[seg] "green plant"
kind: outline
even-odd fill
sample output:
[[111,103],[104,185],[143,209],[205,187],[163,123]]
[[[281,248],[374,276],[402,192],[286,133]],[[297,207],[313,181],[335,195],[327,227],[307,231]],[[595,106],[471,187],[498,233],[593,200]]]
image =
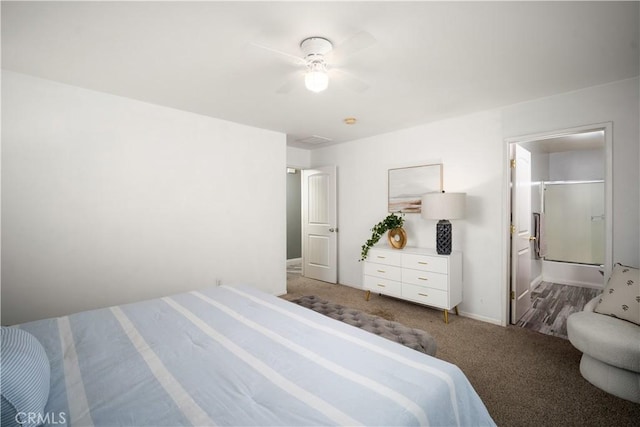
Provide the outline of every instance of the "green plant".
[[396,215],[395,213],[391,213],[371,229],[372,233],[371,238],[367,240],[365,244],[362,246],[361,257],[360,261],[366,259],[370,248],[377,243],[384,234],[386,232],[389,230],[402,227],[404,222],[404,214],[401,214],[401,216]]

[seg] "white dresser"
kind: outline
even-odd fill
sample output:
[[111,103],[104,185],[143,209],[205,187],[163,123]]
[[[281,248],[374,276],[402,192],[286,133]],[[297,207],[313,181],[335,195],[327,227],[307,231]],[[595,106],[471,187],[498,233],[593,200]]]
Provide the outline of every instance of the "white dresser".
[[406,247],[402,250],[389,248],[375,247],[370,249],[368,256],[364,263],[364,289],[367,290],[366,299],[373,292],[412,301],[444,310],[444,321],[448,324],[448,311],[454,308],[457,315],[457,306],[462,300],[462,253],[454,250],[450,255],[440,255],[433,249]]

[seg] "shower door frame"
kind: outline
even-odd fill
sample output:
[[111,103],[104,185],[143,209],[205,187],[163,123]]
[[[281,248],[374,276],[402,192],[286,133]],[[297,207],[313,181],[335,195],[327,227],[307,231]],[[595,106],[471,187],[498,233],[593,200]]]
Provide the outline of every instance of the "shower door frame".
[[[547,214],[547,187],[575,185],[602,184],[603,197],[601,200],[604,206],[603,210],[606,210],[606,202],[605,198],[606,188],[606,177],[605,179],[583,180],[568,180],[546,181],[541,181],[542,197],[542,212],[544,212],[546,216],[547,226],[550,220]],[[598,262],[584,262],[559,259],[549,259],[547,254],[542,259],[547,261],[554,262],[595,266],[604,265],[606,253],[606,242],[603,238],[602,247],[602,263]],[[603,233],[606,240],[606,212],[603,212],[603,215],[599,218],[603,219],[604,227]],[[593,215],[591,219],[593,222]],[[548,227],[547,230],[549,232]]]

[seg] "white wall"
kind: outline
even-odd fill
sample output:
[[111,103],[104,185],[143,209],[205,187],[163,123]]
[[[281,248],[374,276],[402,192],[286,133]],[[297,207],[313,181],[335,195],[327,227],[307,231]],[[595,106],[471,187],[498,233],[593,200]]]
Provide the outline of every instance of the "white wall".
[[[339,241],[339,283],[361,288],[362,284],[362,264],[358,262],[361,246],[370,235],[370,228],[387,214],[387,169],[397,167],[442,162],[444,166],[444,187],[446,191],[462,191],[468,194],[467,218],[453,222],[453,248],[463,252],[463,302],[459,309],[466,315],[495,323],[505,323],[507,319],[507,255],[508,241],[507,196],[504,184],[507,177],[506,138],[569,128],[596,123],[613,122],[614,204],[614,261],[633,265],[639,265],[639,197],[638,152],[639,82],[638,78],[536,100],[499,109],[436,122],[400,131],[311,151],[312,166],[330,164],[338,165]],[[406,224],[410,246],[435,246],[435,222],[424,222],[417,214],[408,214]]]
[[309,168],[311,165],[311,157],[310,150],[302,149],[294,147],[287,147],[287,165],[292,167],[303,168]]
[[[460,307],[460,311],[474,317],[500,323],[500,261],[502,189],[501,185],[502,143],[499,111],[480,113],[438,122],[311,151],[313,165],[336,164],[338,168],[339,244],[339,283],[357,287],[362,287],[362,264],[358,262],[362,245],[370,236],[370,228],[387,215],[387,173],[389,168],[436,163],[444,163],[444,191],[467,193],[467,212],[465,220],[453,220],[453,249],[463,251],[464,300]],[[435,221],[425,221],[417,214],[407,214],[405,224],[409,246],[435,247]]]
[[10,324],[211,286],[221,279],[222,283],[248,283],[276,295],[286,292],[285,179],[286,135],[8,72],[2,73],[2,324]]
[[605,149],[597,150],[572,151],[553,153],[549,154],[549,169],[550,173],[549,180],[554,181],[585,180],[601,180],[605,179]]
[[531,156],[532,156],[531,164],[532,168],[531,172],[532,174],[531,178],[533,183],[534,182],[548,181],[550,172],[549,168],[550,164],[549,160],[550,154],[548,153],[538,153],[532,152]]
[[600,123],[613,122],[613,261],[636,266],[640,265],[640,188],[639,160],[640,134],[640,79],[634,78],[578,91],[557,95],[504,108],[502,118],[504,137],[513,137]]

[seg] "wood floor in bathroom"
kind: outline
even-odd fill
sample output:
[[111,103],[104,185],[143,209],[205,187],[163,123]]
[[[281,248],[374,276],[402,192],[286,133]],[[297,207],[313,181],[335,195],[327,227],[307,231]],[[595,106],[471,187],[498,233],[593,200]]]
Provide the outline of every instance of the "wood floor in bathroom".
[[517,324],[519,326],[537,331],[544,334],[551,335],[567,339],[567,330],[566,323],[569,315],[582,310],[585,304],[600,293],[601,289],[596,289],[558,284],[546,282],[541,282],[532,292],[532,308],[526,312]]

